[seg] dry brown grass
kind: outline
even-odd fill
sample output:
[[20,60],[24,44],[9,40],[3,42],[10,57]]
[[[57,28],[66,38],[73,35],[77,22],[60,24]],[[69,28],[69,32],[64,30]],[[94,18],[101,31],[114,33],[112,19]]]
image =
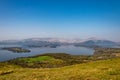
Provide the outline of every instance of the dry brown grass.
[[[12,65],[5,63],[0,63],[0,80],[120,80],[120,58],[115,58],[117,59],[113,59],[100,61],[93,62],[81,64],[70,66],[68,66],[60,68],[37,68],[33,69],[27,68],[23,68],[18,66]],[[9,74],[4,74],[4,73],[8,73]]]

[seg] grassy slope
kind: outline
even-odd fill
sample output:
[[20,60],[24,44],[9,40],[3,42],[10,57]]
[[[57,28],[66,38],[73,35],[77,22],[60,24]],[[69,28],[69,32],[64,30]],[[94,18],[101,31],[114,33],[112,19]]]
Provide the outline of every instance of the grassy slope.
[[0,63],[0,80],[120,80],[120,58],[115,58],[117,59],[104,60],[93,62],[92,62],[81,64],[69,66],[64,67],[60,68],[46,68],[42,69],[38,68],[33,69],[29,68],[23,68],[18,66],[12,65],[10,65],[6,63]]

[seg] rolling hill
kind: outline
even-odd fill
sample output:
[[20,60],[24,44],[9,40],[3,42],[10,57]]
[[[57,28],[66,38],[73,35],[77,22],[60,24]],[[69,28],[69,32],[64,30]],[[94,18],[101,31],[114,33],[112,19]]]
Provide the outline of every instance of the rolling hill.
[[0,63],[0,80],[9,80],[7,79],[12,80],[120,80],[120,66],[119,68],[120,63],[118,62],[120,62],[120,58],[116,58],[114,59],[104,60],[92,62],[80,64],[69,66],[64,67],[60,68],[32,68],[34,69],[30,68],[23,68],[19,66],[14,65],[6,63]]

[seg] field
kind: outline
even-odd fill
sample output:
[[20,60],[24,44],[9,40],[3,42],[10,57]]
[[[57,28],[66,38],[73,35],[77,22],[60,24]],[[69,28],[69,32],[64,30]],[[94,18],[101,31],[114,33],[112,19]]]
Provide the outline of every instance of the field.
[[56,68],[66,66],[70,66],[71,65],[84,63],[92,61],[93,57],[92,59],[92,56],[82,55],[72,55],[64,53],[47,53],[45,54],[39,55],[31,57],[22,58],[14,59],[6,62],[10,63],[8,64],[13,64],[21,66],[25,68]]

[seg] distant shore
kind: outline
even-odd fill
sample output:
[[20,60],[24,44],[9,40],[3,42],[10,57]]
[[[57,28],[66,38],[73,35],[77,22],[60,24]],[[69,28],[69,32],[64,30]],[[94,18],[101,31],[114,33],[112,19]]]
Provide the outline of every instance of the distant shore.
[[22,47],[5,47],[0,49],[5,50],[11,51],[15,53],[22,53],[31,52],[31,51],[27,49],[23,49]]

